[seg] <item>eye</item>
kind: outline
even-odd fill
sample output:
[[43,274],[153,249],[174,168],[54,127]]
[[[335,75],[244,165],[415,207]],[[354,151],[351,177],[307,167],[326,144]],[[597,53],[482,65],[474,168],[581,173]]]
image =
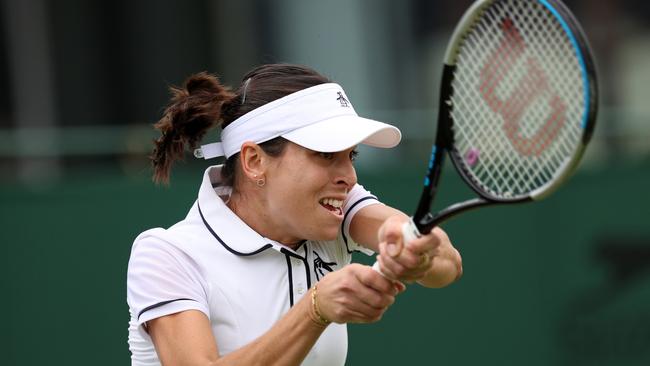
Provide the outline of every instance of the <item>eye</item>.
[[322,152],[320,152],[319,155],[326,160],[332,160],[334,157],[334,153]]
[[350,159],[351,161],[355,161],[357,158],[359,154],[360,153],[356,150],[352,150],[350,153]]

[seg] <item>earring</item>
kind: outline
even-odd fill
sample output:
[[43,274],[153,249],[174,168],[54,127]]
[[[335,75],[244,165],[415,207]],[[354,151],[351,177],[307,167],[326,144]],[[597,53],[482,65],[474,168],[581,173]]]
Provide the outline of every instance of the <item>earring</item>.
[[258,178],[258,176],[259,175],[255,174],[252,176],[256,179],[256,183],[259,187],[263,187],[265,184],[265,180],[262,176],[262,178]]

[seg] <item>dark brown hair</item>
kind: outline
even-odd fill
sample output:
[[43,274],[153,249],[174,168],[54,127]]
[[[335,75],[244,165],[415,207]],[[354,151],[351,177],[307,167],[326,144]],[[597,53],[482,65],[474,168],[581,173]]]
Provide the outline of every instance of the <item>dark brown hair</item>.
[[[186,80],[181,88],[175,87],[170,88],[172,96],[169,104],[165,110],[163,116],[154,126],[161,133],[161,137],[154,141],[154,151],[150,157],[154,171],[153,180],[158,183],[168,183],[172,164],[176,161],[183,159],[185,149],[195,149],[207,131],[219,125],[223,128],[241,116],[263,105],[290,94],[309,87],[329,82],[327,78],[313,70],[304,66],[287,64],[269,64],[260,66],[250,71],[243,77],[241,85],[234,93],[229,87],[222,85],[216,76],[203,72],[191,76]],[[239,154],[235,154],[226,161],[222,174],[225,183],[234,187]],[[280,156],[286,143],[285,139],[280,137],[259,145],[271,156]]]

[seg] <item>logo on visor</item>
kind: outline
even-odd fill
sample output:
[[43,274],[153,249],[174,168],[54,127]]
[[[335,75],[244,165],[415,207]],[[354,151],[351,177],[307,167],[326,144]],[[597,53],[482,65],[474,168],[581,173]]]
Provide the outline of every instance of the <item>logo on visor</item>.
[[337,99],[340,103],[342,108],[343,107],[349,107],[349,101],[343,96],[342,92],[337,92],[339,97]]

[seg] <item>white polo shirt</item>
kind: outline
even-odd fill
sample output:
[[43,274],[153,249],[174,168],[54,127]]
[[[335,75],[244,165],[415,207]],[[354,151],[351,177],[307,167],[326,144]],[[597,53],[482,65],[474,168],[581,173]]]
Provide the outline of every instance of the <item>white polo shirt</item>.
[[[358,184],[351,190],[344,204],[344,220],[337,241],[306,241],[295,251],[260,235],[248,226],[228,208],[220,197],[230,192],[230,187],[221,186],[220,165],[206,169],[197,200],[184,220],[167,229],[157,228],[143,232],[134,241],[128,268],[127,287],[127,300],[130,309],[129,342],[133,366],[160,365],[151,339],[142,325],[151,319],[191,309],[202,311],[208,318],[221,355],[227,354],[246,345],[267,331],[323,276],[350,263],[352,251],[373,252],[351,241],[347,231],[352,217],[359,209],[380,202]],[[345,324],[331,324],[321,336],[302,365],[317,366],[344,365],[347,352],[347,329]]]

